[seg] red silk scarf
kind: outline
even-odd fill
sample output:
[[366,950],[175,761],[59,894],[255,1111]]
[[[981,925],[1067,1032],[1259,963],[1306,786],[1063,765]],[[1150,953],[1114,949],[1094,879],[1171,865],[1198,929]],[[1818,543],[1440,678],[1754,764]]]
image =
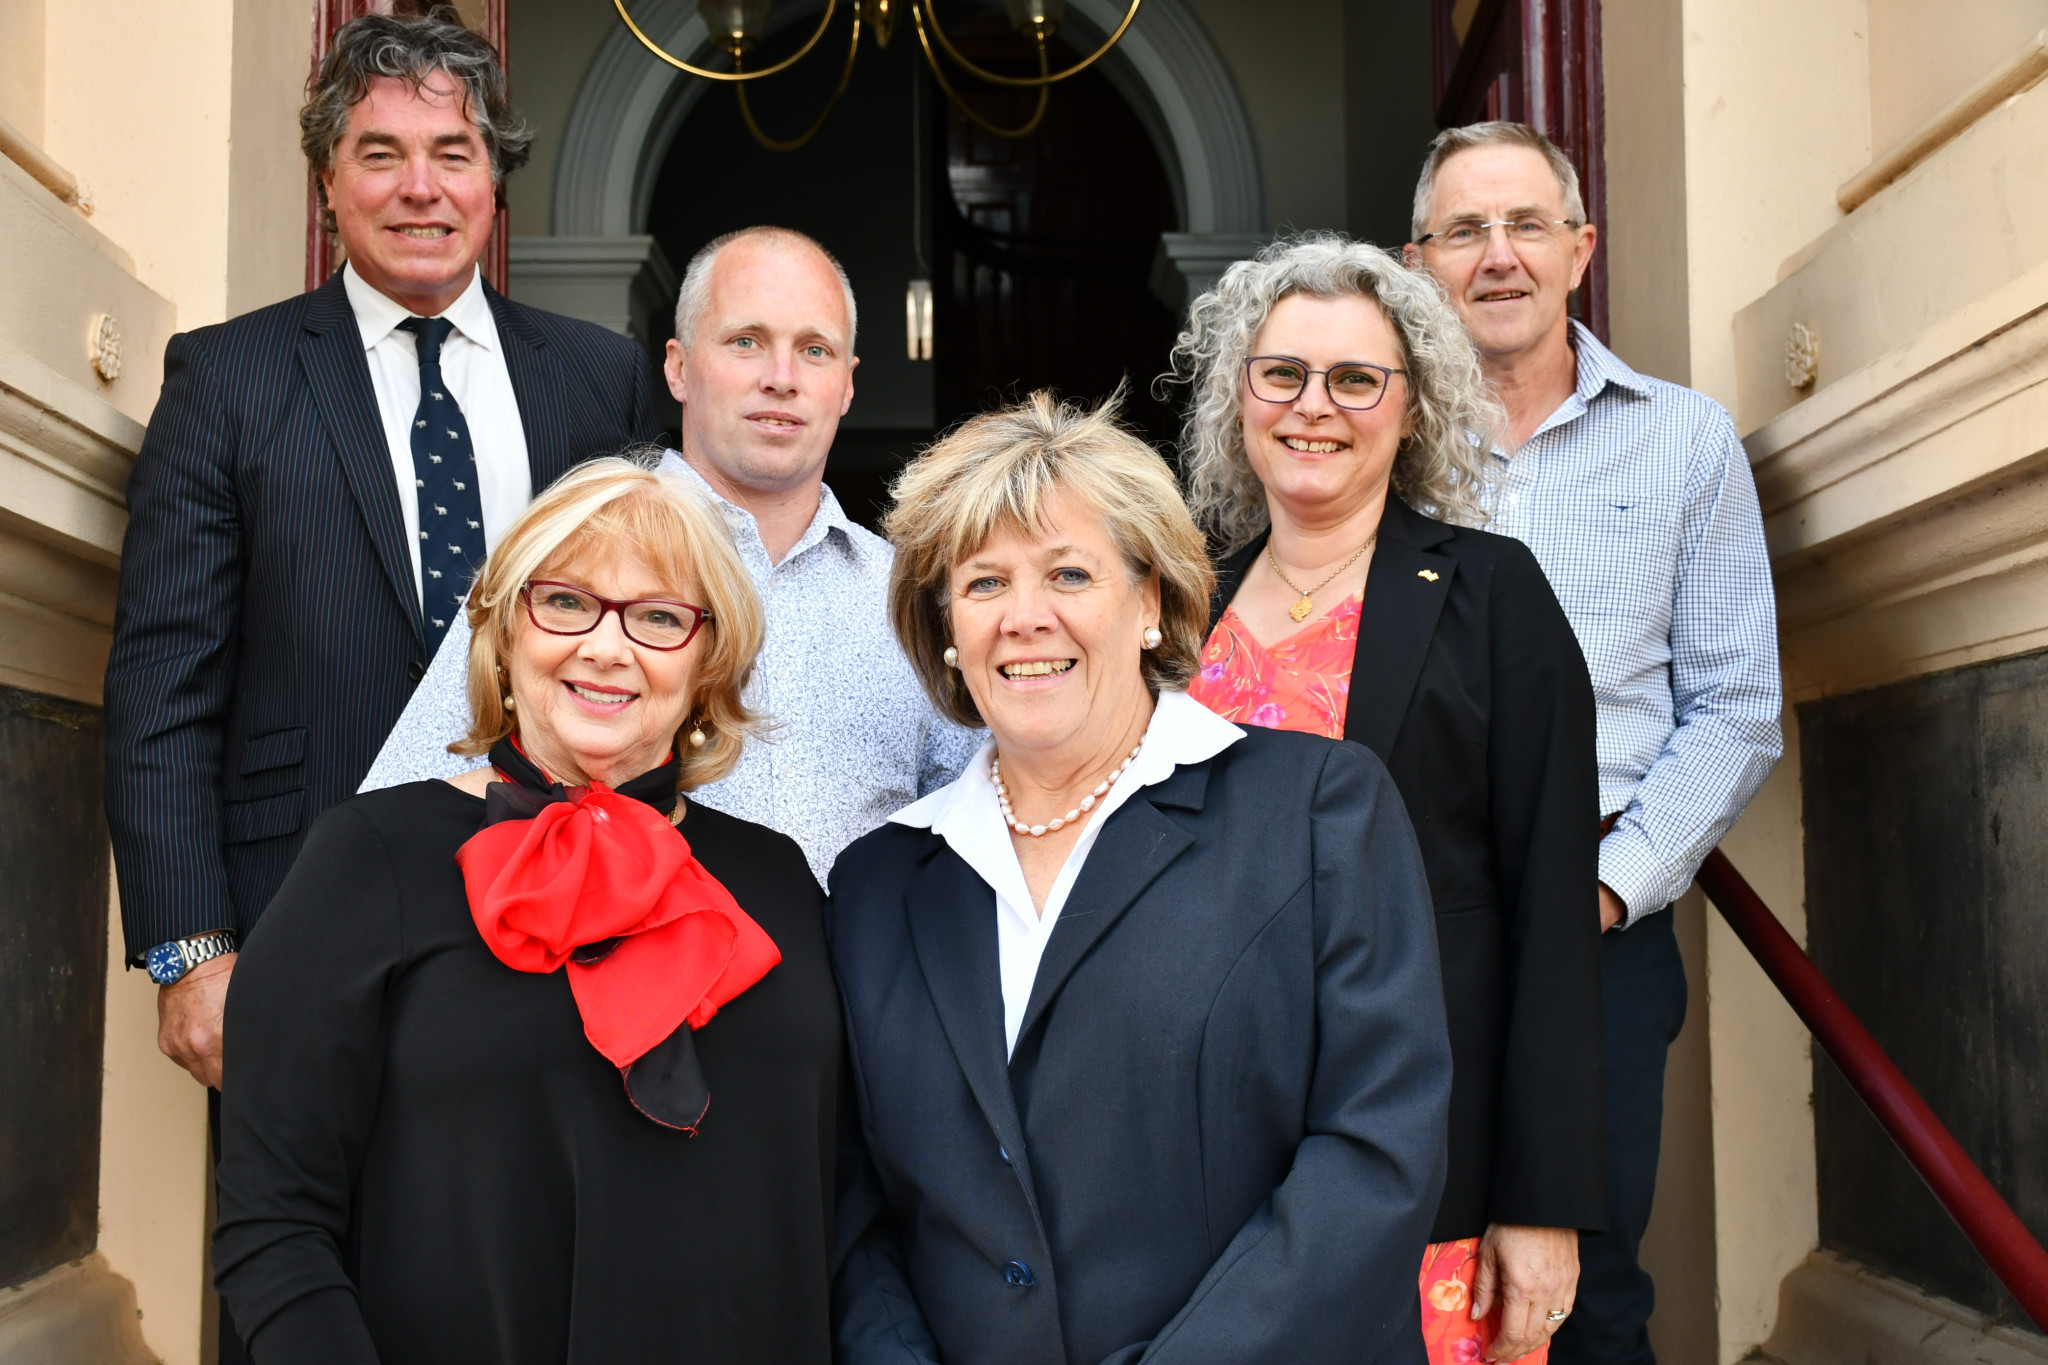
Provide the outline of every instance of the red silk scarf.
[[622,1072],[685,1025],[700,1029],[726,1004],[757,982],[782,959],[774,942],[694,856],[679,829],[645,803],[596,783],[587,788],[569,787],[530,819],[508,819],[485,826],[457,852],[473,917],[490,951],[509,968],[547,974],[565,966],[588,1040]]

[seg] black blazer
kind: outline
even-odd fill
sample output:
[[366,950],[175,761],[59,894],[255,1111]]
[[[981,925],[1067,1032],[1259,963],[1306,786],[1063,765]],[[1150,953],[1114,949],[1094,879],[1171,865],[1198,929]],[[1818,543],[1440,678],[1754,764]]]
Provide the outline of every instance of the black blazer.
[[1381,764],[1366,751],[1314,737],[1255,729],[1220,754],[1133,795],[1105,824],[1047,944],[1013,1055],[1006,1066],[994,892],[936,834],[887,824],[847,848],[832,873],[827,929],[844,999],[860,1123],[842,1167],[840,1223],[847,1249],[834,1298],[841,1361],[996,1365],[1423,1360],[1415,1277],[1441,1188],[1450,1062],[1423,871],[1402,806]]
[[[1384,760],[1413,820],[1433,896],[1456,1077],[1451,1106],[1449,1178],[1431,1241],[1477,1236],[1491,1222],[1599,1230],[1607,1220],[1602,1112],[1600,950],[1597,895],[1598,804],[1595,705],[1588,671],[1572,629],[1532,553],[1518,540],[1430,520],[1389,495],[1363,601],[1344,734]],[[1263,535],[1220,564],[1212,628],[1267,540]]]
[[[161,941],[227,926],[246,933],[282,880],[314,816],[354,792],[427,662],[420,612],[392,463],[356,321],[339,274],[314,292],[170,340],[163,388],[127,488],[129,514],[105,690],[109,819],[130,962]],[[536,493],[581,460],[660,434],[653,364],[634,342],[593,325],[526,308],[487,289],[519,408]]]

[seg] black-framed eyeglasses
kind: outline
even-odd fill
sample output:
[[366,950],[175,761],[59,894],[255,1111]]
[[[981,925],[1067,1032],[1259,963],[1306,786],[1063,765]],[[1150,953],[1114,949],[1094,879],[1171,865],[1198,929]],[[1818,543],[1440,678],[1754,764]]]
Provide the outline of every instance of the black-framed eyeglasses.
[[666,652],[688,646],[703,625],[714,619],[711,610],[674,599],[611,600],[578,585],[546,580],[532,580],[522,586],[521,595],[533,626],[547,633],[568,636],[586,635],[596,629],[607,612],[617,612],[625,636],[636,644]]
[[1503,229],[1510,244],[1538,244],[1552,239],[1559,228],[1574,229],[1581,224],[1569,219],[1549,219],[1536,215],[1523,215],[1514,219],[1485,222],[1474,219],[1458,220],[1416,239],[1417,247],[1436,241],[1439,250],[1452,253],[1470,252],[1484,247],[1495,227]]
[[1351,411],[1367,411],[1379,406],[1394,376],[1405,376],[1407,371],[1367,362],[1343,362],[1322,370],[1311,369],[1303,360],[1282,356],[1252,356],[1246,363],[1247,380],[1253,396],[1271,404],[1290,404],[1298,400],[1314,376],[1322,374],[1331,403]]

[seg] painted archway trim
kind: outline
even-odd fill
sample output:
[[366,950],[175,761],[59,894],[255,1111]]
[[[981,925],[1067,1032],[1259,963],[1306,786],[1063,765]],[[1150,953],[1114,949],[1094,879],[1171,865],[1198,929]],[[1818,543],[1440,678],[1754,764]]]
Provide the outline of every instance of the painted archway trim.
[[[1248,118],[1234,85],[1211,41],[1181,0],[1148,0],[1116,53],[1143,87],[1166,132],[1183,201],[1183,233],[1202,235],[1260,234],[1266,230],[1263,180]],[[653,188],[676,129],[706,84],[679,74],[650,55],[621,25],[605,40],[582,83],[565,129],[553,189],[551,230],[557,236],[624,236],[643,232]],[[709,35],[690,0],[638,0],[635,20],[670,52],[695,53],[705,46]],[[1070,0],[1070,11],[1106,32],[1123,13],[1124,0]]]

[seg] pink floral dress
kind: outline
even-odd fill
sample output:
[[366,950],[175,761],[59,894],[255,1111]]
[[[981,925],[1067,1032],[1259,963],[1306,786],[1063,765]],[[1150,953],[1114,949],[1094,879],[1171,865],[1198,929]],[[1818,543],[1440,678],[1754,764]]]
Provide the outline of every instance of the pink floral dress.
[[[1227,609],[1204,645],[1198,674],[1188,695],[1231,722],[1342,738],[1362,606],[1362,592],[1269,648],[1261,644],[1232,609]],[[1497,1304],[1486,1319],[1474,1320],[1470,1314],[1479,1243],[1477,1237],[1428,1245],[1418,1279],[1424,1340],[1431,1365],[1476,1365],[1500,1331],[1501,1306]],[[1547,1365],[1548,1343],[1522,1359],[1525,1365]]]
[[1188,695],[1231,722],[1341,738],[1348,704],[1349,680],[1357,643],[1362,594],[1349,598],[1322,617],[1269,648],[1261,644],[1232,609],[1227,609],[1205,644],[1198,675]]

